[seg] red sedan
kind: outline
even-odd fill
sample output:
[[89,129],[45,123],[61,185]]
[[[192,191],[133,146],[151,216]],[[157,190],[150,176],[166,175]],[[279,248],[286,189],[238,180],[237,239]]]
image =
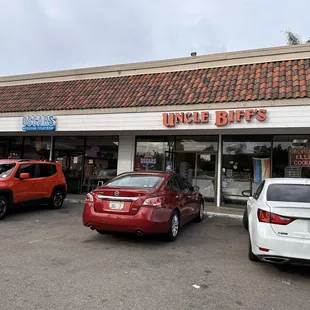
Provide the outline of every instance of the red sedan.
[[107,183],[103,186],[87,194],[85,204],[83,215],[83,225],[103,234],[107,231],[124,232],[136,233],[141,236],[145,234],[158,233],[167,235],[168,240],[173,241],[177,238],[180,227],[192,220],[202,221],[204,216],[204,202],[198,187],[192,187],[185,178],[175,173],[157,172],[146,172],[134,172],[121,174]]

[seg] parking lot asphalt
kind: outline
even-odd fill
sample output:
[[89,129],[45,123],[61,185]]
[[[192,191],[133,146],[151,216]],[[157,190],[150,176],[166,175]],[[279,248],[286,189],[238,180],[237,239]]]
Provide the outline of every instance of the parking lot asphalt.
[[191,223],[182,229],[177,242],[171,243],[154,236],[141,238],[119,234],[100,235],[82,226],[81,219],[83,205],[67,204],[61,209],[56,211],[36,208],[22,212],[15,213],[0,222],[0,266],[1,270],[0,293],[0,309],[6,310],[31,309],[76,309],[148,309],[300,309],[309,309],[310,299],[310,268],[294,267],[280,268],[264,263],[253,263],[247,260],[247,235],[242,226],[241,220],[235,219],[211,217],[200,223]]

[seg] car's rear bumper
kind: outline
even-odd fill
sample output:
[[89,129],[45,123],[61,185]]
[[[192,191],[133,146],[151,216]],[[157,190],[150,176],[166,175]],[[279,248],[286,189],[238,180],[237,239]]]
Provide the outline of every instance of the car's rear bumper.
[[282,236],[278,236],[273,230],[270,224],[266,223],[259,223],[256,231],[252,230],[250,233],[251,237],[252,248],[252,252],[259,258],[263,260],[268,260],[268,257],[275,257],[283,258],[283,262],[298,263],[298,262],[304,264],[310,261],[310,240],[308,239],[294,238]]
[[142,207],[136,215],[125,215],[106,213],[101,213],[95,212],[94,207],[86,203],[84,207],[83,218],[83,222],[84,226],[99,230],[122,232],[136,233],[137,231],[141,231],[145,234],[158,233],[167,233],[169,229],[170,222],[171,210],[167,209],[157,208]]

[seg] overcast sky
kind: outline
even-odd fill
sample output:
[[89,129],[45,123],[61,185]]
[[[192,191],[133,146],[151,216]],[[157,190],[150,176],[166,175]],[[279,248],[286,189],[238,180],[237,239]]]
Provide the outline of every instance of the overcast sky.
[[1,58],[0,75],[7,75],[123,63],[189,56],[190,52],[195,51],[200,55],[220,52],[285,45],[285,39],[282,31],[288,28],[297,33],[305,40],[310,36],[310,24],[309,20],[310,0],[144,0],[0,0],[0,31],[1,45],[0,54]]

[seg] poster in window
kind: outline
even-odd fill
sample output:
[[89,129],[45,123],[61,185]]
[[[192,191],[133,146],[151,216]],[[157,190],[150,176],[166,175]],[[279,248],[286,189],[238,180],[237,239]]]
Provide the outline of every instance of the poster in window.
[[254,178],[254,183],[261,183],[264,179],[272,177],[271,176],[271,162],[270,158],[253,158],[253,162]]

